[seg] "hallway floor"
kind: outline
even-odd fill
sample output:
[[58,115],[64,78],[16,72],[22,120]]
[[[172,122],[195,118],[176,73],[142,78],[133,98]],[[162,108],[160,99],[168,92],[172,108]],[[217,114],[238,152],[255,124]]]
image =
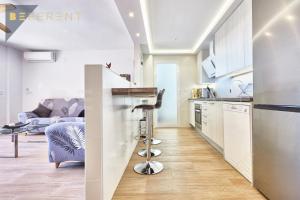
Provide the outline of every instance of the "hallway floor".
[[157,129],[155,132],[156,137],[163,140],[162,144],[153,146],[163,151],[162,155],[153,159],[162,162],[165,167],[164,171],[160,174],[149,176],[145,176],[137,174],[132,169],[135,164],[146,160],[135,153],[144,146],[141,142],[136,149],[116,191],[113,199],[118,200],[143,200],[141,199],[154,200],[203,200],[263,200],[264,198],[252,187],[250,183],[227,163],[223,159],[222,155],[212,148],[205,140],[201,138],[197,132],[192,129],[166,129]]

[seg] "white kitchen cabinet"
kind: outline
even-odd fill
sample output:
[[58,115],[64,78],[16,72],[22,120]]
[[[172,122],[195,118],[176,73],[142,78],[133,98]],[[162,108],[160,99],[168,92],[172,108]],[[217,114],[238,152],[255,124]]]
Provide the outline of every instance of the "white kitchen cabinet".
[[215,37],[215,57],[214,62],[216,66],[216,77],[219,77],[225,75],[227,72],[227,66],[228,68],[227,60],[226,51],[227,53],[226,44],[226,36],[225,38],[226,33],[225,26],[223,26],[216,32]]
[[223,102],[216,102],[216,119],[215,117],[216,125],[216,136],[214,141],[217,145],[223,149],[224,145],[224,136],[223,119]]
[[248,67],[252,65],[252,5],[251,0],[244,0],[241,5],[237,8],[222,26],[218,30],[215,35],[215,39],[216,53],[215,57],[216,71],[216,78],[242,69],[243,68]]
[[218,150],[222,149],[223,147],[223,111],[222,102],[212,101],[202,102],[202,132],[210,141],[214,143],[213,146],[217,145]]
[[191,124],[194,128],[195,126],[195,102],[193,101],[189,101],[189,120],[190,126]]
[[216,114],[217,116],[216,103],[212,101],[210,102],[208,102],[208,112],[207,116],[208,120],[208,136],[214,143],[216,139]]
[[201,105],[202,105],[201,111],[202,113],[200,114],[202,114],[201,118],[202,122],[201,125],[202,123],[202,132],[205,136],[209,137],[208,134],[208,103],[207,101],[203,101]]
[[253,66],[253,50],[252,31],[252,0],[244,0],[244,3],[240,6],[242,6],[242,11],[244,14],[244,29],[245,29],[244,34],[244,38],[245,44],[244,42],[245,52],[245,65],[246,67]]
[[234,167],[242,174],[252,183],[252,129],[251,131],[252,122],[251,115],[252,117],[251,105],[240,104],[236,103],[224,103],[223,107],[224,113],[224,159],[228,162]]
[[227,67],[228,73],[236,71],[244,67],[244,26],[244,22],[243,18],[244,12],[243,14],[240,6],[232,15],[228,20],[226,24],[225,22],[227,33],[227,40],[228,50],[227,54],[228,60],[228,69]]

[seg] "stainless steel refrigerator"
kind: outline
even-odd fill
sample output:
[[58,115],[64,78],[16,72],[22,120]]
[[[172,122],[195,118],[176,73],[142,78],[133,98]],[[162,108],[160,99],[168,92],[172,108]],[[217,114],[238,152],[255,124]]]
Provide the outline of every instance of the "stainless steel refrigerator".
[[254,101],[253,124],[253,160],[254,186],[267,197],[272,200],[300,200],[300,0],[253,0],[253,56],[254,78]]

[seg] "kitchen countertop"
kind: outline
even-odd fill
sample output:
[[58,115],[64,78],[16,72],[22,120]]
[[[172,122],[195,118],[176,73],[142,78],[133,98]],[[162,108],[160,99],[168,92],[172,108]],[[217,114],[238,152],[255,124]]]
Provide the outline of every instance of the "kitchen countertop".
[[241,97],[233,98],[235,97],[231,98],[224,98],[218,97],[216,98],[190,98],[187,100],[196,101],[221,101],[236,102],[253,102],[253,97]]

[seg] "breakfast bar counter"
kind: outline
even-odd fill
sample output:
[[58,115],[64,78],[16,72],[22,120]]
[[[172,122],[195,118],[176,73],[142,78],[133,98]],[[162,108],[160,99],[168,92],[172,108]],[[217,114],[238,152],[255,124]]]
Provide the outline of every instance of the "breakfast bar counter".
[[142,87],[140,88],[112,88],[112,95],[132,96],[139,97],[156,97],[157,93],[158,93],[158,89],[154,87]]

